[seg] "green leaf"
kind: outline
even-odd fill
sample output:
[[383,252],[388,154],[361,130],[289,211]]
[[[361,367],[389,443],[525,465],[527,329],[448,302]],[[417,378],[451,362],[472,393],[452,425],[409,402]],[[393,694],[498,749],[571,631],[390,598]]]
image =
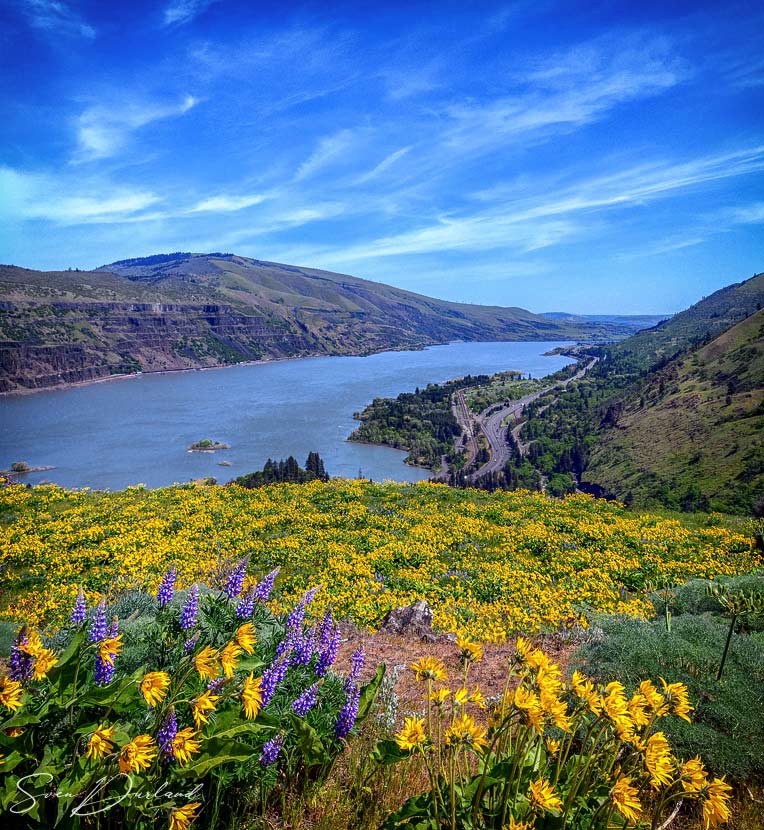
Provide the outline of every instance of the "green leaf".
[[294,726],[298,739],[298,745],[307,766],[312,766],[320,764],[330,760],[330,756],[316,730],[302,718],[295,715],[291,715],[291,720]]
[[385,766],[394,764],[411,756],[411,751],[402,749],[398,745],[394,740],[380,740],[370,754],[370,759],[380,765]]
[[355,723],[358,724],[363,722],[368,715],[375,700],[386,671],[386,664],[381,664],[370,682],[361,688],[358,711]]
[[203,751],[192,763],[177,769],[174,773],[181,778],[202,778],[212,769],[220,765],[231,762],[246,762],[258,756],[251,746],[241,742],[214,737],[205,742]]

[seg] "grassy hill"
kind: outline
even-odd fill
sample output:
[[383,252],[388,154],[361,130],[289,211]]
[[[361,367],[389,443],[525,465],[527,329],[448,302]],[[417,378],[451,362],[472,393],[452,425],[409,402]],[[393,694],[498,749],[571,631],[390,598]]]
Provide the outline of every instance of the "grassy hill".
[[629,334],[633,329],[626,325],[604,321],[555,320],[515,307],[503,308],[447,302],[346,275],[255,260],[223,253],[203,254],[177,253],[116,262],[93,271],[40,272],[13,266],[0,266],[0,391],[48,386],[133,371],[152,371],[220,365],[256,359],[323,354],[362,354],[392,348],[413,348],[456,340],[602,340]]
[[619,399],[611,411],[612,417],[601,427],[584,479],[621,498],[632,499],[643,505],[666,504],[679,507],[728,511],[750,510],[755,497],[764,497],[764,312],[758,311],[730,328],[710,342],[671,361],[663,368],[651,373]]

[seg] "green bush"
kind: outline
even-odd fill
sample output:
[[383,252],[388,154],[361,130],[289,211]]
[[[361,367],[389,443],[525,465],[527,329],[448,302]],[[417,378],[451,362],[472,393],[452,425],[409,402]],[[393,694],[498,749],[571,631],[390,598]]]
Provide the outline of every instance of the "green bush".
[[738,781],[751,781],[764,775],[764,696],[761,691],[764,683],[764,635],[758,632],[734,635],[722,680],[717,682],[715,678],[729,627],[728,620],[708,614],[700,615],[682,614],[673,621],[671,633],[667,633],[663,620],[645,621],[621,616],[603,617],[596,620],[591,640],[578,651],[574,659],[576,666],[603,681],[620,680],[629,689],[634,689],[642,677],[658,674],[670,682],[681,681],[688,686],[695,709],[692,724],[672,722],[666,724],[667,737],[684,757],[700,755],[710,770]]

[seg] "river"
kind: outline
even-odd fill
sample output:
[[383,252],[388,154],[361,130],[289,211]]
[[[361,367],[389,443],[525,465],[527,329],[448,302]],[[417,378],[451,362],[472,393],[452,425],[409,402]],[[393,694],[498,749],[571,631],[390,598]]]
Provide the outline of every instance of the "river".
[[[211,370],[141,375],[107,382],[0,399],[0,469],[8,469],[12,461],[25,461],[32,466],[54,466],[52,470],[21,476],[19,480],[31,483],[50,481],[72,488],[117,489],[140,483],[153,488],[214,475],[220,483],[262,467],[268,457],[279,459],[293,454],[302,466],[309,451],[318,450],[330,475],[413,482],[429,477],[430,472],[402,464],[406,453],[388,448],[352,443],[345,440],[358,423],[352,417],[376,396],[389,396],[467,374],[493,373],[513,368],[539,378],[572,362],[569,357],[543,355],[560,342],[459,342],[418,351],[386,352],[364,357],[325,357],[279,361]],[[212,453],[187,453],[189,444],[207,438],[231,445],[229,450]]]

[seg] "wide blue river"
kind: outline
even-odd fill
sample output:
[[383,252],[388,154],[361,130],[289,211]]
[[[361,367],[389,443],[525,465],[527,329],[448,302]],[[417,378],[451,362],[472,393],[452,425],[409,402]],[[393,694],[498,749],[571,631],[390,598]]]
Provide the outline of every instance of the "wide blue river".
[[[51,481],[72,488],[117,489],[142,482],[152,488],[214,475],[220,483],[262,467],[268,457],[279,459],[293,454],[302,465],[311,449],[319,452],[330,475],[411,482],[429,477],[428,471],[403,465],[405,453],[388,448],[351,443],[345,440],[357,424],[352,417],[376,396],[389,396],[464,375],[515,369],[539,378],[571,363],[570,358],[542,354],[563,343],[539,342],[459,343],[418,351],[386,352],[364,357],[327,357],[291,360],[210,370],[138,376],[80,387],[0,398],[0,469],[8,469],[12,461],[25,461],[34,466],[53,466],[54,470],[22,476],[20,480],[32,483]],[[213,453],[189,453],[186,448],[195,441],[207,438],[230,444],[230,450]],[[219,465],[225,459],[231,466]]]

